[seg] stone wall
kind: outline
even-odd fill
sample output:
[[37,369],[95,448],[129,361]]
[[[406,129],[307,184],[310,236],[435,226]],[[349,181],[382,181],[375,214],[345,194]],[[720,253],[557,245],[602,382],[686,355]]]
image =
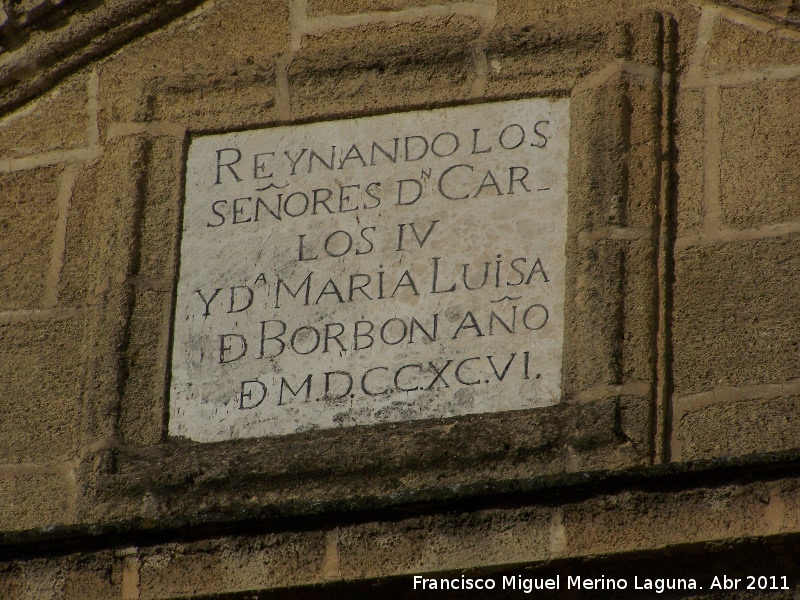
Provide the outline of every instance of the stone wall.
[[[386,580],[398,595],[391,578],[417,573],[503,570],[515,565],[561,564],[572,570],[585,557],[614,564],[626,555],[659,561],[712,544],[736,557],[742,540],[776,546],[800,533],[800,380],[797,275],[800,263],[800,9],[796,2],[617,1],[481,0],[466,2],[319,0],[118,1],[95,5],[50,1],[7,2],[0,12],[0,532],[0,596],[27,598],[191,598],[325,583],[335,598],[360,582]],[[168,379],[186,150],[192,135],[526,97],[570,97],[569,215],[562,402],[550,408],[333,430],[202,445],[167,436]],[[800,586],[797,561],[784,570]]]

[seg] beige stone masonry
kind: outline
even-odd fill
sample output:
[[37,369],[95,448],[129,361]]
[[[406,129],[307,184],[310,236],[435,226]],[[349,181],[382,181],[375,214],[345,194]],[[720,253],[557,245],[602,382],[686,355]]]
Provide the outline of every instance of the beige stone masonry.
[[[60,558],[55,562],[40,560],[15,563],[0,574],[1,589],[37,590],[37,599],[90,597],[138,600],[190,597],[197,594],[224,594],[343,581],[458,571],[475,564],[489,568],[544,561],[566,556],[590,557],[618,551],[636,552],[672,548],[676,553],[690,543],[733,543],[748,536],[768,536],[798,529],[798,482],[788,479],[679,492],[666,499],[662,493],[627,491],[551,506],[527,506],[508,508],[486,508],[463,514],[415,516],[383,522],[362,522],[306,533],[255,533],[249,536],[231,536],[195,542],[148,545]],[[106,568],[105,595],[100,595],[97,581],[90,576],[99,565]],[[75,586],[70,593],[64,593],[68,585]]]
[[[720,387],[711,391],[680,397],[674,399],[674,416],[675,428],[672,433],[672,459],[677,461],[699,457],[696,453],[691,456],[684,456],[685,435],[688,434],[681,429],[685,418],[693,413],[719,405],[733,405],[731,410],[751,421],[756,420],[761,423],[759,428],[766,437],[763,441],[741,439],[744,433],[740,430],[728,429],[728,435],[740,437],[738,444],[754,443],[765,448],[780,449],[787,446],[793,446],[800,442],[800,432],[794,423],[791,428],[781,427],[779,419],[775,424],[763,422],[770,411],[770,404],[778,406],[778,401],[800,397],[800,378],[783,383],[753,385],[736,387]],[[786,406],[781,406],[776,409],[785,414],[785,419],[791,418],[798,405],[796,401]],[[788,435],[787,439],[775,438],[781,434]]]
[[[55,165],[67,165],[60,175],[56,204],[57,216],[51,244],[50,266],[44,282],[44,293],[41,300],[41,309],[57,311],[53,313],[43,312],[35,309],[19,312],[11,311],[0,313],[0,322],[11,322],[45,318],[52,314],[57,320],[69,315],[74,317],[75,312],[69,309],[59,310],[58,303],[58,293],[60,274],[63,263],[66,232],[71,196],[80,167],[87,163],[97,160],[103,151],[97,144],[97,79],[96,72],[91,72],[86,80],[85,102],[86,122],[84,140],[84,147],[67,150],[52,150],[37,154],[4,159],[0,153],[0,173],[11,173]],[[12,127],[33,109],[27,108],[20,111],[21,115],[13,114],[0,122],[0,133],[5,128]],[[52,95],[50,102],[55,104],[59,102],[60,95],[57,90]]]
[[[702,95],[702,112],[699,144],[683,133],[686,151],[701,147],[703,161],[694,163],[702,174],[701,187],[693,184],[678,191],[691,196],[679,198],[679,208],[684,201],[688,209],[674,245],[680,273],[689,274],[682,265],[694,264],[696,252],[709,257],[749,256],[755,244],[791,244],[800,230],[800,220],[780,221],[780,215],[792,215],[796,169],[796,142],[792,146],[793,110],[779,102],[782,97],[791,98],[800,78],[800,32],[766,19],[703,2],[696,46],[687,72],[679,83],[684,94]],[[772,290],[761,306],[743,297],[741,306],[731,313],[737,331],[750,331],[757,339],[731,339],[727,370],[735,369],[732,353],[737,347],[742,354],[741,386],[721,385],[729,376],[716,380],[723,372],[715,368],[708,383],[713,390],[687,395],[680,391],[672,396],[674,427],[670,435],[675,460],[796,447],[800,439],[790,416],[780,420],[779,412],[792,410],[796,384],[758,380],[771,370],[779,377],[790,374],[792,346],[781,337],[791,338],[792,282],[776,282],[780,268],[777,264],[765,272],[758,285]],[[758,53],[740,56],[728,51],[724,62],[711,51],[719,47],[719,36],[743,36],[736,45],[760,44]],[[681,336],[676,341],[676,377],[680,388],[686,380],[688,346]],[[704,335],[713,337],[708,350],[718,353],[722,347],[714,341],[715,320],[695,312],[694,329],[708,327]],[[679,277],[675,305],[682,310],[699,291],[688,289]],[[690,313],[676,315],[678,331],[688,334]],[[786,322],[782,327],[777,308],[785,294]],[[745,424],[753,420],[764,422],[760,430],[749,430]],[[711,287],[732,288],[728,283],[710,281]],[[761,343],[759,339],[774,330],[771,342]],[[775,186],[777,197],[767,192],[765,185]],[[727,310],[724,298],[718,298],[719,310]],[[691,363],[694,369],[702,368],[705,359]],[[766,128],[763,140],[744,137],[758,135]],[[719,266],[712,277],[725,277]],[[727,336],[740,336],[727,327]],[[760,295],[757,286],[749,295]],[[771,104],[762,99],[775,97]],[[744,181],[732,180],[738,174]]]
[[725,21],[734,22],[761,34],[779,33],[782,39],[791,40],[800,50],[800,32],[788,29],[773,22],[743,14],[738,11],[707,4],[702,11],[695,50],[692,56],[688,72],[680,84],[683,89],[701,91],[704,96],[703,167],[704,173],[702,222],[698,230],[678,236],[675,246],[677,251],[694,246],[752,240],[787,235],[800,231],[800,222],[769,223],[755,228],[737,229],[725,224],[722,217],[720,181],[722,130],[720,110],[720,94],[722,89],[770,81],[794,80],[800,78],[800,65],[766,65],[759,69],[726,69],[716,70],[707,66],[710,43],[718,23]]
[[293,61],[295,53],[302,47],[304,37],[320,37],[328,31],[360,27],[367,27],[385,24],[413,24],[424,20],[439,19],[453,15],[460,15],[474,18],[482,22],[482,34],[475,39],[473,50],[476,76],[472,85],[472,96],[478,98],[483,96],[486,86],[486,74],[488,66],[485,49],[486,37],[494,23],[496,11],[493,2],[456,2],[440,5],[413,7],[395,11],[369,12],[360,12],[356,14],[315,16],[309,15],[307,0],[296,0],[292,3],[291,18],[291,53],[279,59],[279,112],[284,119],[290,119],[292,115],[290,103],[288,66]]
[[0,511],[0,528],[5,531],[21,530],[54,525],[74,523],[76,517],[74,497],[75,491],[75,463],[20,463],[9,465],[0,465],[0,495],[3,499],[3,505]]
[[[78,178],[84,167],[98,160],[102,154],[97,127],[97,73],[93,71],[74,76],[43,98],[5,117],[0,123],[0,135],[13,144],[21,127],[29,132],[14,146],[0,148],[0,174],[19,175],[50,167],[60,169],[54,199],[54,227],[50,235],[48,257],[41,280],[43,287],[37,306],[0,311],[0,327],[4,328],[3,344],[12,344],[11,351],[19,344],[35,364],[29,379],[7,374],[1,391],[6,425],[13,426],[21,442],[14,447],[5,446],[0,453],[0,486],[4,500],[0,515],[1,528],[7,531],[72,523],[76,520],[75,504],[78,443],[75,428],[80,418],[78,395],[80,386],[80,329],[84,308],[60,304],[60,293],[72,196]],[[49,401],[35,400],[38,409],[22,416],[15,407],[28,401],[32,390],[48,395],[48,387],[54,384]],[[48,457],[70,459],[45,462],[28,462]],[[43,119],[53,119],[54,130],[43,126]],[[8,457],[18,457],[22,460],[9,463]],[[11,436],[4,426],[3,437]],[[24,150],[40,150],[25,155]],[[4,407],[11,400],[13,408]]]
[[[138,520],[140,530],[113,549],[63,553],[47,547],[40,558],[0,562],[0,597],[162,599],[525,564],[619,553],[680,553],[688,546],[800,532],[800,484],[793,476],[771,475],[769,469],[789,469],[800,440],[798,277],[800,249],[798,100],[800,61],[797,1],[741,2],[762,14],[721,1],[533,0],[125,0],[69,12],[78,3],[50,1],[42,20],[0,12],[0,32],[26,35],[29,42],[0,55],[0,94],[7,109],[0,120],[0,182],[0,216],[5,279],[0,287],[0,530],[6,533],[64,525]],[[173,307],[186,150],[195,135],[532,97],[569,98],[572,106],[567,301],[572,308],[564,359],[566,402],[531,412],[354,428],[349,436],[298,434],[281,445],[262,438],[211,447],[169,438],[166,427]],[[276,527],[232,534],[222,525],[205,539],[146,542],[154,522],[248,514],[298,513]],[[708,464],[731,475],[728,484],[669,478],[688,465],[651,466],[672,461]],[[565,486],[552,495],[516,491],[493,504],[493,491],[551,478]],[[651,492],[638,476],[673,469]],[[1,192],[9,191],[40,211],[20,212]],[[730,465],[745,458],[753,482],[743,483]],[[570,486],[584,476],[600,484]]]

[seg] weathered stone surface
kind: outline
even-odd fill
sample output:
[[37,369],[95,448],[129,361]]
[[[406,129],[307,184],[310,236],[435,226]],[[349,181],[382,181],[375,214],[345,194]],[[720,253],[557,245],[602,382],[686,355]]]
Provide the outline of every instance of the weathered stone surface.
[[[89,121],[87,109],[87,75],[79,74],[66,80],[47,95],[0,120],[0,158],[12,158],[57,150],[66,150],[88,145],[87,132]],[[44,122],[49,123],[47,127],[38,126]]]
[[57,215],[56,200],[58,193],[61,168],[56,166],[0,174],[0,264],[0,278],[4,283],[0,288],[0,310],[27,309],[39,308],[44,292],[46,278],[50,265],[51,248]]
[[569,554],[581,555],[610,552],[612,548],[623,546],[636,550],[660,547],[691,541],[732,538],[768,533],[769,528],[765,518],[768,496],[760,484],[729,486],[675,492],[669,495],[654,492],[626,491],[616,495],[601,496],[567,506],[564,510],[564,520]]
[[623,285],[624,298],[621,310],[621,327],[624,338],[621,345],[621,380],[625,382],[646,382],[652,380],[656,355],[655,331],[657,320],[657,293],[656,288],[657,272],[656,268],[657,248],[650,238],[628,242],[625,246]]
[[141,228],[141,199],[146,161],[146,142],[142,135],[117,138],[105,144],[102,157],[83,182],[78,183],[76,192],[88,195],[81,198],[84,222],[94,238],[86,255],[73,255],[73,269],[85,269],[80,281],[87,281],[85,315],[87,326],[85,331],[83,360],[87,384],[82,391],[84,402],[92,409],[84,413],[84,438],[97,439],[110,434],[117,422],[119,406],[119,392],[127,374],[122,368],[121,353],[128,343],[126,326],[130,313],[132,279],[138,262],[138,245]]
[[138,289],[133,299],[131,319],[131,333],[126,350],[126,366],[127,376],[124,383],[118,426],[120,437],[127,442],[150,444],[159,442],[162,436],[164,407],[166,387],[166,358],[168,344],[170,300],[168,293]]
[[289,47],[289,10],[284,2],[247,0],[218,2],[127,46],[112,60],[103,63],[99,70],[99,101],[101,138],[105,135],[109,123],[154,120],[181,124],[194,130],[202,130],[263,125],[275,119],[276,60]]
[[660,193],[661,179],[662,175],[660,166],[661,158],[661,84],[644,78],[628,76],[626,80],[626,122],[624,126],[628,131],[626,135],[628,148],[626,169],[627,191],[627,201],[625,209],[625,221],[628,227],[642,227],[653,230],[655,226]]
[[0,527],[3,531],[20,530],[63,524],[68,521],[69,500],[66,479],[55,473],[18,472],[13,474],[0,476]]
[[617,74],[606,83],[596,88],[581,90],[571,97],[570,168],[569,177],[570,200],[569,231],[575,233],[600,227],[625,225],[625,203],[627,188],[625,172],[625,151],[627,142],[623,126],[625,117],[625,91],[621,76]]
[[706,142],[704,124],[704,92],[698,90],[682,89],[678,91],[677,102],[675,145],[677,152],[675,167],[677,182],[677,226],[678,236],[694,232],[702,223],[704,212],[703,201],[704,179],[704,150]]
[[304,119],[389,109],[398,110],[470,98],[476,77],[474,51],[483,27],[479,19],[462,15],[449,15],[444,17],[418,18],[408,22],[379,23],[373,26],[358,25],[305,36],[288,69],[292,118]]
[[800,399],[796,396],[714,404],[683,415],[679,422],[674,424],[674,433],[681,460],[694,460],[713,457],[722,457],[783,450],[795,448],[800,444]]
[[[797,290],[800,156],[797,151],[798,0],[0,0],[0,177],[3,192],[13,188],[20,204],[0,197],[0,598],[351,597],[376,584],[391,598],[409,592],[409,572],[529,573],[557,569],[582,575],[613,563],[621,575],[663,571],[679,559],[706,567],[708,545],[765,568],[786,569],[795,586],[800,547]],[[190,142],[210,134],[514,98],[570,98],[562,402],[530,408],[203,443],[165,435],[171,323]],[[463,255],[479,284],[482,265],[538,248],[536,235],[519,235],[541,214],[507,209],[509,194],[497,195],[491,181],[453,236],[437,241],[444,220],[420,211],[391,225],[405,225],[403,259],[380,253],[365,189],[381,166],[326,170],[323,134],[313,140],[316,158],[309,189],[362,185],[359,211],[341,213],[335,196],[317,205],[308,228],[288,214],[235,225],[237,232],[259,228],[258,248],[269,253],[299,251],[300,234],[315,277],[338,273],[348,287],[327,290],[318,307],[337,309],[304,317],[302,280],[280,296],[301,306],[288,317],[279,311],[255,321],[251,311],[275,311],[275,294],[230,314],[231,285],[254,286],[258,274],[223,284],[205,320],[226,319],[206,354],[220,362],[220,335],[242,332],[248,322],[293,318],[320,331],[322,348],[303,357],[290,349],[287,372],[354,373],[354,390],[370,365],[387,366],[402,352],[423,367],[444,364],[453,342],[467,347],[432,387],[480,402],[485,382],[471,386],[454,379],[459,361],[478,357],[459,372],[462,382],[480,365],[502,382],[504,407],[524,397],[512,385],[526,352],[545,351],[538,342],[521,344],[496,319],[493,331],[462,328],[425,303],[422,285],[401,287],[384,320],[413,318],[426,327],[439,314],[437,342],[424,343],[427,336],[415,325],[415,343],[386,344],[372,331],[374,362],[360,361],[334,324],[373,320],[349,275],[417,268],[410,251],[422,257]],[[326,237],[359,216],[352,249],[341,257],[324,258]],[[434,163],[413,160],[406,175],[438,193]],[[206,197],[209,217],[216,205],[231,223],[235,200],[255,191]],[[231,360],[238,337],[224,338],[222,371],[250,359]],[[386,372],[373,370],[364,385],[395,384]],[[442,157],[474,166],[489,154]],[[255,271],[255,257],[240,260],[230,273]],[[502,226],[486,227],[483,210],[495,210]],[[252,217],[252,201],[239,201],[237,218]],[[349,380],[334,373],[329,386],[344,391]],[[274,261],[258,270],[276,276],[285,265]],[[373,270],[346,270],[357,256]],[[248,302],[246,287],[234,288],[234,302]],[[183,257],[214,267],[199,251]],[[235,245],[248,246],[246,234],[231,236]],[[415,212],[424,199],[394,211]],[[768,556],[759,547],[792,551]]]
[[[630,5],[622,0],[592,0],[588,2],[580,2],[556,0],[545,0],[537,2],[530,2],[526,0],[498,0],[497,5],[497,20],[499,24],[514,24],[559,23],[572,22],[578,25],[597,21],[600,14],[606,19],[619,18],[623,10]],[[591,20],[586,18],[587,14],[592,14]]]
[[54,322],[37,322],[0,325],[0,364],[10,365],[9,370],[0,377],[0,412],[4,415],[0,422],[0,462],[29,462],[57,458],[69,458],[75,447],[76,435],[80,428],[80,400],[81,372],[80,355],[81,325],[72,321]]
[[620,437],[635,450],[641,454],[644,462],[651,446],[652,419],[651,415],[652,405],[652,397],[622,396],[619,400],[619,429]]
[[144,192],[144,203],[141,221],[141,251],[137,268],[138,278],[164,290],[174,274],[178,243],[179,224],[182,200],[180,187],[174,184],[182,178],[183,164],[183,141],[164,136],[155,138],[149,141],[146,158],[147,162]]
[[560,398],[566,220],[566,169],[569,102],[530,100],[194,139],[189,156],[174,347],[170,433],[205,441],[286,433],[315,428],[448,416],[550,405]]
[[[502,564],[519,562],[525,556],[539,560],[551,557],[554,508],[537,506],[516,511],[486,510],[460,515],[437,515],[408,519],[395,523],[370,523],[343,528],[336,531],[342,576],[357,579],[383,575],[442,571],[459,568],[465,562]],[[502,531],[502,535],[494,536],[489,532]]]
[[621,366],[623,335],[623,324],[620,318],[620,310],[623,306],[624,290],[620,287],[625,267],[625,250],[628,242],[617,240],[602,240],[586,248],[569,253],[567,267],[568,278],[566,292],[566,306],[571,315],[565,327],[564,352],[564,394],[570,396],[599,385],[613,385],[621,383]]
[[[158,26],[199,4],[201,0],[166,0],[160,3],[149,0],[129,0],[91,5],[75,0],[33,0],[25,3],[20,14],[23,19],[1,26],[4,36],[0,50],[13,50],[2,55],[0,62],[0,101],[4,108],[17,106],[51,86],[61,78],[102,54],[116,48],[147,30]],[[39,19],[29,19],[34,14],[42,15],[40,11],[27,12],[30,6],[52,8],[51,4],[60,7]],[[0,10],[0,22],[3,15]]]
[[210,540],[187,544],[169,544],[144,551],[139,569],[139,591],[141,600],[154,600],[167,597],[193,596],[199,588],[208,594],[250,590],[318,582],[325,558],[324,532],[309,532],[268,534],[256,537],[227,538],[219,541]]
[[487,58],[488,62],[486,92],[488,96],[509,96],[532,93],[543,95],[564,95],[569,93],[578,81],[614,58],[614,54],[609,50],[608,29],[595,24],[581,26],[578,31],[564,23],[543,22],[532,18],[527,22],[514,22],[505,27],[497,27],[490,33],[487,43]]
[[800,81],[792,80],[720,89],[721,160],[720,171],[720,202],[726,223],[733,228],[743,228],[783,222],[800,220],[800,156],[800,111],[786,109],[800,97]]
[[764,21],[759,22],[754,19],[749,25],[733,22],[721,17],[715,24],[712,39],[709,44],[708,67],[716,69],[772,67],[782,65],[796,65],[800,60],[800,35]]
[[0,594],[4,598],[12,598],[22,600],[81,600],[85,599],[100,600],[115,600],[132,598],[132,595],[121,594],[122,574],[122,561],[110,551],[101,551],[96,553],[74,554],[64,557],[56,557],[48,559],[37,558],[0,565]]
[[371,112],[448,103],[469,98],[475,77],[474,64],[470,52],[465,52],[449,60],[447,65],[432,66],[428,64],[403,61],[386,66],[375,64],[362,68],[343,67],[332,72],[322,72],[310,70],[297,74],[291,73],[291,96],[292,116],[299,119],[319,118]]
[[784,382],[800,376],[797,353],[800,342],[800,329],[796,315],[800,314],[800,298],[796,291],[796,275],[800,268],[799,237],[795,236],[690,248],[676,253],[676,271],[674,321],[674,377],[676,393],[683,395],[712,389],[716,387]]
[[[636,403],[647,402],[647,399],[627,397],[622,404],[620,400],[591,402],[581,405],[569,406],[561,416],[564,429],[562,433],[567,469],[573,472],[582,472],[603,469],[622,468],[645,461],[650,443],[641,433],[647,426],[647,419],[641,419],[646,415],[631,413],[631,409],[636,410]],[[633,438],[628,438],[625,430],[630,430]]]

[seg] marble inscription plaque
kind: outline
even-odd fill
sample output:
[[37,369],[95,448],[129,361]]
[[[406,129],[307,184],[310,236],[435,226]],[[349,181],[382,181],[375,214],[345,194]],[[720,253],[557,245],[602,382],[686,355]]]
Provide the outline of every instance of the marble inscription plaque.
[[559,402],[563,340],[569,100],[532,99],[194,137],[188,150],[185,200],[173,340],[169,434],[206,442],[248,437],[278,435],[309,430],[541,407]]

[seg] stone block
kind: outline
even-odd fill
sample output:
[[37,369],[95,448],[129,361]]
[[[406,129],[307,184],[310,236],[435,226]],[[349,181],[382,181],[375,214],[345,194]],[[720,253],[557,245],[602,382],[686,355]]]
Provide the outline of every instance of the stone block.
[[111,551],[101,551],[86,555],[73,555],[62,560],[62,564],[66,563],[64,571],[63,598],[67,600],[80,600],[84,599],[101,600],[127,600],[122,588],[123,570],[123,559],[113,555]]
[[563,422],[562,441],[567,458],[567,471],[578,472],[602,469],[621,468],[635,464],[646,456],[646,452],[637,458],[635,450],[631,444],[625,443],[624,436],[618,425],[619,417],[619,405],[617,400],[603,400],[569,406],[562,415]]
[[800,526],[800,482],[789,478],[765,484],[769,497],[768,511],[766,524],[772,532],[779,533],[798,530]]
[[[466,499],[487,489],[513,489],[516,481],[560,478],[564,473],[632,467],[648,464],[650,457],[649,428],[649,397],[630,394],[581,403],[565,403],[541,409],[353,428],[344,435],[342,430],[321,430],[293,435],[222,444],[204,444],[186,449],[182,443],[147,447],[127,445],[113,455],[114,474],[91,495],[82,491],[78,496],[80,518],[126,518],[132,514],[167,518],[206,513],[211,498],[217,510],[230,515],[260,507],[283,514],[305,514],[331,502],[355,511],[376,502],[382,505],[439,498]],[[111,464],[100,457],[95,465],[86,465],[88,475]]]
[[625,78],[628,116],[629,122],[627,134],[630,148],[650,147],[657,157],[660,157],[662,106],[662,96],[661,81],[655,80],[648,76],[627,74]]
[[507,25],[516,26],[537,25],[572,23],[576,25],[582,23],[586,24],[599,21],[606,21],[623,20],[624,13],[630,10],[630,4],[624,0],[591,0],[582,2],[578,1],[547,0],[532,2],[528,0],[497,0],[497,23],[501,28]]
[[[116,122],[143,122],[152,118],[153,99],[149,93],[149,81],[140,70],[140,77],[132,77],[126,69],[132,68],[127,63],[135,64],[135,59],[122,54],[119,60],[122,64],[118,66],[116,62],[101,64],[98,70],[98,127],[101,140],[105,140],[108,136],[110,124]],[[156,65],[150,65],[150,71],[154,70]]]
[[625,220],[628,226],[654,230],[657,224],[658,204],[660,200],[662,177],[667,175],[661,172],[660,158],[661,152],[660,145],[653,142],[631,147],[628,153],[626,202],[625,211]]
[[379,66],[363,70],[338,70],[334,73],[307,73],[292,80],[292,116],[298,118],[319,118],[357,112],[374,112],[448,102],[469,98],[474,72],[471,56],[464,55],[459,60],[436,67],[425,65],[408,65],[386,68]]
[[84,72],[66,79],[51,91],[0,120],[0,158],[14,158],[58,150],[66,150],[86,146],[88,142],[87,133],[89,125],[87,106],[87,85],[88,77]]
[[[668,14],[620,0],[590,0],[585,2],[550,0],[533,1],[525,0],[498,0],[494,32],[508,31],[521,38],[528,32],[570,30],[584,36],[591,37],[602,31],[605,38],[605,45],[596,45],[597,64],[601,67],[616,59],[630,60],[655,67],[664,59],[661,41],[672,27],[673,20],[681,23],[681,34],[674,42],[679,68],[684,68],[687,57],[691,56],[695,44],[699,9],[686,3],[671,3]],[[568,66],[575,55],[571,48],[561,45],[563,62]]]
[[289,47],[289,12],[285,3],[274,0],[266,2],[247,0],[218,2],[130,44],[105,62],[100,69],[100,123],[102,140],[110,122],[157,120],[176,122],[194,130],[262,125],[275,118],[275,66],[278,58]]
[[732,228],[745,228],[782,222],[800,220],[800,155],[800,113],[797,109],[797,99],[800,95],[800,80],[761,82],[756,85],[720,89],[721,162],[720,171],[720,201],[725,221]]
[[572,171],[570,178],[572,209],[572,231],[607,226],[654,227],[660,189],[661,127],[661,98],[660,85],[646,78],[617,73],[595,88],[581,90],[575,94],[571,110],[572,128],[570,142]]
[[747,10],[755,12],[762,15],[768,15],[775,10],[780,10],[782,3],[778,0],[728,0],[727,3],[738,8],[743,8]]
[[648,396],[625,395],[619,398],[619,419],[618,430],[623,438],[631,445],[633,450],[645,461],[650,449],[652,432],[652,419],[651,415],[653,403],[653,399]]
[[325,557],[324,532],[314,531],[306,533],[291,532],[243,538],[225,538],[186,544],[172,544],[150,548],[142,553],[139,574],[140,600],[153,600],[168,597],[190,596],[199,593],[218,594],[313,583],[318,582]]
[[446,63],[471,51],[482,31],[481,21],[472,16],[454,14],[445,16],[420,17],[412,21],[386,22],[370,26],[362,25],[333,29],[317,35],[307,35],[302,38],[300,47],[291,66],[290,75],[311,69],[329,72],[341,68],[355,68],[366,69],[382,65],[386,67],[408,63]]
[[[74,194],[77,204],[87,203],[91,206],[83,209],[90,213],[83,224],[92,228],[94,236],[88,249],[92,269],[97,277],[119,279],[120,275],[130,275],[133,268],[133,255],[137,240],[146,167],[146,144],[144,136],[132,136],[125,138],[119,138],[107,144],[102,158],[83,180],[79,181]],[[68,234],[85,238],[86,232],[68,228]]]
[[[133,499],[120,493],[118,489],[111,492],[106,491],[114,485],[108,481],[114,481],[111,477],[118,469],[118,451],[107,448],[96,450],[92,448],[82,454],[75,469],[75,479],[74,506],[76,522],[81,523],[125,521],[138,516],[153,517],[153,504],[151,492],[147,492]],[[151,454],[147,457],[156,469],[160,469],[161,465]]]
[[594,387],[633,383],[647,382],[652,379],[655,347],[654,336],[656,315],[655,244],[650,238],[635,240],[623,240],[607,238],[568,253],[567,278],[563,389],[567,397]]
[[602,239],[587,247],[574,250],[567,255],[567,284],[565,308],[565,324],[563,390],[566,397],[599,385],[615,385],[622,382],[622,347],[624,339],[623,324],[624,294],[623,283],[626,266],[627,241]]
[[0,594],[4,598],[12,598],[16,600],[116,600],[120,598],[121,562],[109,550],[85,554],[81,553],[60,557],[37,558],[6,563],[0,567]]
[[649,238],[629,242],[626,246],[622,286],[624,297],[622,311],[621,377],[623,382],[646,382],[652,380],[656,361],[655,334],[658,316],[657,279],[657,252],[656,243]]
[[663,27],[665,39],[668,43],[664,50],[663,59],[666,65],[670,65],[672,75],[675,79],[682,73],[686,73],[695,57],[695,53],[698,36],[699,21],[703,11],[701,6],[688,3],[671,4],[668,11],[663,13]]
[[597,385],[613,385],[619,381],[619,369],[621,328],[620,315],[622,296],[619,284],[622,276],[624,261],[624,251],[617,243],[597,243],[588,248],[567,254],[567,285],[565,303],[564,355],[563,392],[566,397]]
[[800,377],[797,354],[800,343],[800,297],[797,293],[797,274],[800,267],[800,237],[795,236],[687,248],[676,253],[675,270],[673,342],[674,346],[674,389],[679,396],[721,387],[783,382]]
[[149,82],[145,102],[152,107],[151,120],[179,123],[194,130],[254,127],[270,124],[277,118],[277,90],[274,64],[257,73],[233,77],[224,75],[209,77],[202,75],[187,77],[170,75],[153,79]]
[[565,406],[560,418],[563,457],[566,470],[573,473],[626,468],[650,464],[651,452],[651,413],[652,399],[648,396],[624,395]]
[[704,183],[704,147],[705,143],[704,92],[690,89],[679,89],[676,100],[676,116],[675,145],[677,152],[675,167],[677,182],[677,228],[678,236],[687,235],[697,231],[702,224],[704,209],[703,203]]
[[693,460],[746,455],[750,454],[794,449],[800,446],[800,396],[792,396],[715,404],[683,414],[679,422],[673,424],[673,434],[677,447],[672,458],[682,460]]
[[74,321],[50,322],[42,321],[0,325],[0,363],[3,373],[0,379],[0,412],[4,415],[0,423],[0,459],[4,462],[30,462],[71,457],[80,429],[80,395],[82,376],[81,351],[81,324]]
[[68,485],[63,476],[55,473],[46,474],[22,472],[0,476],[0,497],[3,501],[0,505],[0,528],[4,531],[22,530],[59,525],[68,523],[70,502]]
[[603,496],[565,506],[563,516],[567,542],[566,552],[571,556],[599,554],[618,551],[623,548],[631,552],[659,548],[670,545],[757,535],[763,531],[767,507],[763,500],[763,485],[740,486],[725,486],[666,494],[655,492],[625,491],[619,494]]
[[174,275],[177,249],[180,217],[183,202],[181,181],[183,168],[184,154],[182,141],[168,137],[156,137],[149,142],[147,152],[147,171],[144,189],[144,202],[141,226],[141,247],[137,272],[138,278],[146,282],[153,282],[158,286],[163,286],[165,282],[171,282]]
[[630,38],[630,59],[636,63],[660,68],[662,63],[663,19],[661,14],[651,8],[645,8],[639,14],[633,15],[630,19],[628,26]]
[[555,510],[549,507],[527,507],[514,510],[487,510],[455,515],[437,515],[406,519],[395,522],[382,522],[344,527],[336,531],[341,577],[354,579],[462,569],[477,565],[509,564],[550,558],[553,552],[552,533]]
[[515,23],[505,27],[496,27],[489,35],[486,48],[488,64],[486,95],[490,97],[509,97],[527,95],[568,95],[578,82],[613,59],[614,53],[609,50],[609,29],[593,23],[575,28],[563,24],[549,23]]
[[621,77],[617,76],[606,85],[578,92],[571,97],[569,174],[570,206],[568,227],[571,234],[602,227],[625,225],[625,200],[627,192],[626,157],[627,140],[624,131],[626,103],[624,86]]
[[16,562],[4,565],[0,569],[0,591],[4,598],[12,598],[20,600],[55,600],[63,598],[63,576],[58,562],[54,560],[42,559],[35,559],[23,562]]
[[171,312],[171,294],[167,291],[156,292],[136,289],[131,317],[129,338],[125,353],[125,376],[118,427],[120,437],[128,443],[149,444],[161,441],[166,395],[166,362],[170,324],[168,316]]
[[475,75],[473,48],[481,31],[480,21],[472,17],[453,15],[446,17],[422,19],[411,22],[381,24],[376,26],[361,25],[327,32],[318,37],[306,36],[289,69],[292,115],[296,119],[397,109],[462,100],[469,97]]
[[754,69],[787,65],[795,65],[800,63],[800,36],[767,21],[757,22],[754,18],[750,25],[729,20],[722,17],[716,21],[709,44],[709,51],[706,63],[707,67],[714,70],[741,69]]
[[[142,200],[146,168],[144,135],[117,138],[107,143],[102,157],[97,164],[94,191],[89,190],[92,215],[90,229],[92,237],[86,262],[88,266],[87,279],[90,283],[85,310],[86,334],[83,347],[87,382],[83,392],[85,405],[88,409],[84,414],[85,437],[94,439],[110,436],[116,423],[120,387],[124,374],[120,369],[120,352],[126,347],[133,279],[138,258]],[[86,236],[87,232],[79,232],[78,236]]]
[[50,269],[52,244],[58,213],[57,200],[61,167],[55,166],[0,174],[0,254],[3,258],[0,268],[0,310],[33,309],[40,307],[45,291],[46,279]]

